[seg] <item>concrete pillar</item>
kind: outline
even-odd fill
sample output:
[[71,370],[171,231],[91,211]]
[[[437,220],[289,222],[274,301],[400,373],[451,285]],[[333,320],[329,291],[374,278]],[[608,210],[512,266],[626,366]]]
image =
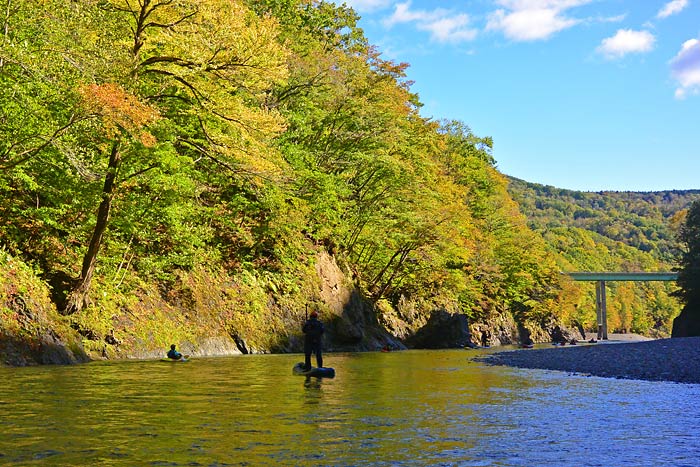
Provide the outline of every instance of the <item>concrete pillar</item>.
[[600,281],[601,295],[602,324],[602,339],[608,340],[607,314],[606,298],[605,281]]
[[602,300],[602,296],[601,289],[604,289],[604,281],[596,281],[596,306],[597,328],[597,339],[599,340],[603,338],[603,323]]

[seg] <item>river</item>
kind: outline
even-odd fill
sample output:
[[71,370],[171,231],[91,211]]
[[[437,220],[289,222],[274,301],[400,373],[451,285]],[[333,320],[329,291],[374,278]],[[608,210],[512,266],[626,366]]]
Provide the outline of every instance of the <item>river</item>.
[[469,360],[483,350],[326,354],[324,363],[337,369],[335,379],[318,379],[292,375],[291,368],[301,355],[257,355],[195,359],[184,364],[153,361],[101,362],[70,366],[0,368],[0,465],[27,466],[544,466],[700,466],[700,385],[619,380],[569,375],[563,373],[487,366]]

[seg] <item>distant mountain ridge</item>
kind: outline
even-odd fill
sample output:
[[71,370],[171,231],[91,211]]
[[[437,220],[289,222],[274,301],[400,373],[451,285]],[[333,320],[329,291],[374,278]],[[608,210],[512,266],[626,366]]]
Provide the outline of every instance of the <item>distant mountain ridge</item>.
[[665,263],[673,263],[675,247],[674,229],[678,224],[684,210],[695,200],[700,198],[700,190],[673,190],[644,192],[614,191],[585,192],[558,188],[551,186],[528,182],[514,177],[509,177],[509,192],[527,218],[530,227],[540,232],[561,227],[578,228],[593,232],[614,241],[622,243],[649,254],[656,260]]

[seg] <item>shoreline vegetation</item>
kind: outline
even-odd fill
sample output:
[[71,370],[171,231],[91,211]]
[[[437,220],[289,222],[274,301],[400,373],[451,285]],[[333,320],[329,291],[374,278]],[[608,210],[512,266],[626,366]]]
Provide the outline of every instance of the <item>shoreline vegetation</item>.
[[[308,305],[328,324],[327,345],[336,351],[363,351],[384,348],[458,348],[468,340],[491,346],[521,341],[547,342],[597,327],[595,286],[561,274],[568,271],[667,271],[673,266],[676,242],[674,232],[700,190],[674,190],[648,193],[571,191],[513,179],[499,171],[492,136],[477,136],[465,121],[424,118],[405,63],[389,61],[366,38],[353,8],[328,2],[160,0],[156,2],[15,0],[3,15],[4,32],[0,58],[0,363],[14,366],[155,357],[173,343],[194,356],[236,353],[292,353],[303,349],[300,327]],[[658,337],[669,336],[680,309],[672,282],[620,283],[608,285],[608,328]]]
[[475,360],[490,365],[534,369],[562,371],[572,374],[624,379],[700,384],[700,337],[673,338],[650,340],[635,340],[623,337],[619,340],[613,338],[607,342],[561,347],[526,349],[499,352],[486,356],[476,357]]

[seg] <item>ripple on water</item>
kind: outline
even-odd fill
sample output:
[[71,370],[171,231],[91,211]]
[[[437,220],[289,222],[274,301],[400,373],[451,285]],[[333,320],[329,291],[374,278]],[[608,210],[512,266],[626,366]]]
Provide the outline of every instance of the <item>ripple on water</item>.
[[700,443],[695,435],[700,427],[700,386],[573,376],[558,372],[487,367],[468,361],[474,352],[456,351],[332,354],[327,357],[338,373],[333,380],[307,380],[289,373],[298,356],[252,356],[194,360],[188,365],[164,365],[153,362],[106,363],[56,368],[0,369],[0,401],[5,401],[0,412],[0,462],[27,465],[122,465],[383,466],[448,466],[695,465],[700,455]]

